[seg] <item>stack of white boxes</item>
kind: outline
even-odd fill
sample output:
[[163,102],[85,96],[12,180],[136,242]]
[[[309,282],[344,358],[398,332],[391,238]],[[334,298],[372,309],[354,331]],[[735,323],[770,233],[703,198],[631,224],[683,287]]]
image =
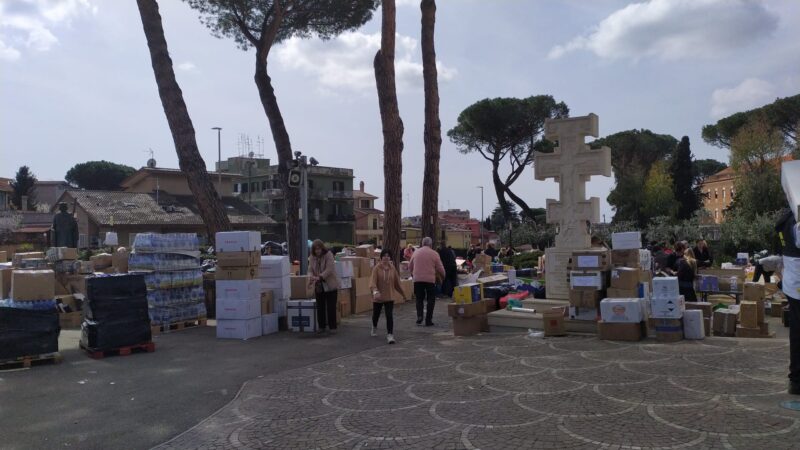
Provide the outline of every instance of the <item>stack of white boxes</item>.
[[340,282],[340,289],[352,289],[352,281],[354,274],[352,261],[336,261],[336,269]]
[[[261,283],[259,279],[249,279],[241,280],[216,280],[216,303],[217,337],[232,339],[247,339],[262,336],[261,296]],[[216,250],[217,254],[229,252],[260,252],[260,233],[252,231],[234,231],[216,233]]]
[[291,291],[290,279],[291,263],[288,256],[262,256],[259,271],[259,280],[262,293],[271,293],[273,308],[269,314],[264,314],[262,318],[262,330],[264,335],[271,334],[278,331],[278,325],[279,317],[287,317],[287,304]]
[[685,298],[679,294],[679,286],[677,277],[658,277],[653,279],[653,290],[652,294],[650,315],[654,322],[657,340],[665,342],[671,342],[678,341],[683,339],[683,323],[682,319],[685,311]]

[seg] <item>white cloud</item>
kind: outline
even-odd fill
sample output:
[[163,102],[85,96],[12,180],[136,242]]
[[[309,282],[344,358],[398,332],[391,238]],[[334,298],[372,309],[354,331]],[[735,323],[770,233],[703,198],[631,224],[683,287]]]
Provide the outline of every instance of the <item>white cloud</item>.
[[188,61],[177,64],[176,67],[177,69],[183,71],[194,71],[196,68],[195,64],[189,61]]
[[713,91],[711,98],[712,105],[710,114],[712,118],[720,118],[734,113],[743,111],[762,106],[774,100],[775,96],[775,90],[772,84],[766,81],[755,78],[748,78],[743,81],[737,86],[730,88],[720,88]]
[[553,46],[547,57],[554,60],[574,50],[588,50],[600,57],[609,59],[654,57],[666,60],[675,60],[690,57],[708,57],[745,46],[760,38],[770,35],[778,26],[778,17],[767,9],[760,0],[651,0],[641,3],[634,3],[616,11],[604,19],[587,34],[575,38],[565,44]]
[[0,59],[10,61],[18,59],[22,56],[22,50],[47,51],[57,44],[58,40],[51,30],[58,26],[69,25],[72,19],[88,13],[96,15],[97,7],[93,5],[90,0],[18,0],[0,4]]
[[[276,58],[284,67],[301,71],[317,78],[321,88],[330,91],[336,90],[375,91],[373,61],[375,54],[380,47],[381,33],[368,34],[356,31],[343,34],[329,41],[322,41],[318,39],[302,39],[293,37],[276,49]],[[415,89],[422,86],[422,69],[417,42],[414,38],[398,34],[396,40],[395,71],[398,91]],[[457,75],[457,70],[437,61],[437,67],[440,82],[447,82]]]

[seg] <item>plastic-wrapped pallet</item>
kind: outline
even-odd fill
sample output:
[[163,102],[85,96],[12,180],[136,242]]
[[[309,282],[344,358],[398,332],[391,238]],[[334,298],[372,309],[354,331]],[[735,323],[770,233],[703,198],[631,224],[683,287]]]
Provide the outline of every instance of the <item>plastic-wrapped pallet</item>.
[[[25,309],[14,307],[0,307],[0,361],[12,359],[23,356],[32,356],[56,352],[58,351],[58,341],[60,330],[58,314],[54,306],[49,309]],[[29,303],[41,303],[39,302],[25,302]]]
[[81,343],[84,348],[95,350],[111,349],[147,343],[152,339],[148,311],[147,291],[143,275],[132,274],[91,277],[86,280],[86,300],[84,304],[84,320],[82,327]]

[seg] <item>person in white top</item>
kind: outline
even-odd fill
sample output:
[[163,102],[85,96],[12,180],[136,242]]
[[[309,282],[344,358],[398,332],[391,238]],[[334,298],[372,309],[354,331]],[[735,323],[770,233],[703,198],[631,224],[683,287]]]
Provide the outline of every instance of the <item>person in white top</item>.
[[775,228],[780,239],[783,260],[782,289],[788,300],[789,306],[790,352],[789,394],[800,395],[800,231],[793,213],[787,210],[779,219]]

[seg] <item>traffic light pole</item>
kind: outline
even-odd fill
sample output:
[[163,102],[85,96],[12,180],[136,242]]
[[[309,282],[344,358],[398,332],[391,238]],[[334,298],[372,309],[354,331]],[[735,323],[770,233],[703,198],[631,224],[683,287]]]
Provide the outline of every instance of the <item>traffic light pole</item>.
[[308,274],[308,254],[309,250],[308,245],[308,225],[309,221],[308,210],[308,172],[306,163],[300,163],[300,169],[302,176],[302,185],[300,191],[300,200],[301,206],[300,210],[301,226],[301,255],[300,266],[301,274],[304,275]]

